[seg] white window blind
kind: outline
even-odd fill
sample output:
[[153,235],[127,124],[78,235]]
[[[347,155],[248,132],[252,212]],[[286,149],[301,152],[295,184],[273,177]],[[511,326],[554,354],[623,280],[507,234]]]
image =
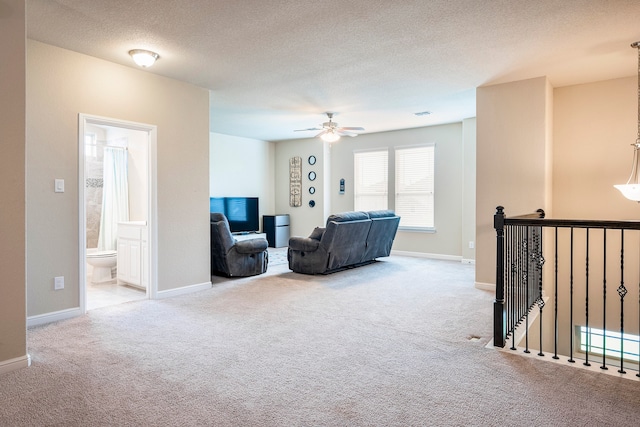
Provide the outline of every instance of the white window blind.
[[432,144],[425,146],[395,149],[396,187],[395,211],[401,218],[400,226],[404,228],[427,229],[434,229],[434,158],[435,146]]
[[387,209],[388,203],[388,150],[383,150],[354,152],[354,207],[356,211],[363,211]]

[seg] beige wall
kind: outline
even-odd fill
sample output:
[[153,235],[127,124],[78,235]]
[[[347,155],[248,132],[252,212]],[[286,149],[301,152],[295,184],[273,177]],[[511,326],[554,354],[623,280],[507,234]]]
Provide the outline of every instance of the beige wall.
[[[626,183],[630,172],[633,147],[637,134],[637,76],[554,89],[553,166],[553,217],[571,219],[640,220],[640,204],[626,199],[612,185]],[[558,298],[561,341],[559,350],[560,354],[569,354],[569,327],[570,275],[574,278],[574,300],[577,304],[572,321],[574,325],[586,325],[584,305],[586,297],[586,234],[584,230],[574,230],[575,271],[571,273],[568,259],[570,235],[568,230],[560,230],[559,235],[560,262],[558,269],[559,285]],[[589,325],[597,327],[603,326],[602,291],[604,276],[603,259],[604,237],[601,231],[594,230],[589,233]],[[625,251],[624,278],[628,292],[625,298],[625,333],[638,334],[638,242],[639,232],[625,232]],[[607,234],[607,309],[606,328],[618,331],[620,319],[620,301],[615,289],[620,285],[620,232],[610,230]],[[544,337],[548,348],[552,348],[553,328],[551,319],[547,319],[547,327]],[[553,304],[553,279],[546,282],[546,293],[552,297],[548,303]]]
[[[329,160],[327,156],[328,150],[319,138],[311,138],[307,139],[291,140],[275,142],[274,176],[275,202],[275,214],[290,214],[290,236],[307,236],[317,226],[322,226],[326,220],[324,199],[326,182],[329,178],[325,169]],[[302,207],[289,207],[289,159],[296,156],[302,157]],[[317,163],[311,167],[308,163],[308,158],[311,154],[317,158]],[[311,182],[308,178],[308,173],[313,170],[317,175],[316,181]],[[308,191],[310,186],[314,186],[317,191],[311,196]],[[314,200],[317,204],[313,208],[308,205],[310,200]]]
[[495,247],[496,235],[493,226],[493,215],[498,205],[504,206],[506,214],[512,216],[534,212],[540,208],[545,209],[549,175],[547,171],[549,157],[547,152],[551,113],[553,99],[550,85],[545,77],[477,88],[477,168],[476,193],[476,284],[495,284]]
[[[307,236],[315,226],[323,225],[328,214],[353,210],[353,151],[357,150],[389,147],[391,156],[394,147],[413,145],[432,142],[436,144],[436,174],[435,178],[436,208],[435,217],[436,233],[407,232],[399,231],[394,242],[394,250],[449,256],[463,258],[462,241],[468,246],[468,240],[474,240],[473,223],[463,225],[463,218],[475,209],[472,192],[464,191],[465,186],[468,190],[475,187],[475,119],[459,123],[388,132],[361,135],[356,138],[343,138],[338,142],[329,145],[316,138],[276,142],[276,208],[292,216],[292,235]],[[291,209],[288,204],[288,159],[295,155],[301,156],[303,160],[303,207]],[[317,190],[313,198],[317,203],[315,208],[309,208],[307,204],[309,199],[308,188],[311,184],[306,177],[308,172],[313,169],[319,176],[313,184]],[[312,168],[305,161],[311,153],[318,158],[318,163]],[[339,182],[342,177],[346,182],[346,194],[339,194]],[[390,168],[390,189],[394,186],[394,172]],[[473,259],[474,254],[472,250],[464,253],[464,258]],[[467,137],[462,136],[466,127]],[[463,239],[463,228],[467,232]]]
[[[259,197],[259,205],[260,215],[275,215],[274,176],[274,162],[275,144],[264,141],[215,133],[210,133],[210,181],[209,188],[210,196],[221,197]],[[262,221],[259,222],[262,228]]]
[[560,218],[607,219],[640,219],[640,204],[626,200],[612,185],[626,183],[630,173],[633,150],[632,145],[637,137],[637,76],[600,82],[557,88],[554,92],[554,137],[553,194],[554,216]]
[[[463,190],[462,198],[463,202],[462,223],[462,228],[461,232],[462,236],[461,247],[463,260],[475,260],[475,241],[476,227],[475,223],[476,193],[476,118],[470,118],[463,121]],[[472,241],[474,248],[469,247]]]
[[[28,316],[33,316],[79,307],[78,248],[78,113],[157,125],[158,290],[162,291],[210,282],[208,199],[209,162],[208,91],[194,86],[41,43],[29,40],[27,46],[27,213]],[[53,276],[65,276],[65,290],[53,291]],[[65,193],[53,193],[54,178],[65,179]]]
[[0,297],[0,373],[18,368],[26,365],[26,359],[25,250],[25,78],[25,0],[4,0],[0,17],[0,91],[0,141],[2,141],[2,155],[0,155],[0,194],[2,194],[2,207],[0,211],[0,287],[2,295]]

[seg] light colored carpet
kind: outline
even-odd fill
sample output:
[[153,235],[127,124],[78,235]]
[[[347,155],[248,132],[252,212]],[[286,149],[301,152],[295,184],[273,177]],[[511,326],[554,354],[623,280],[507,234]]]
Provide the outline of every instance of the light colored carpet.
[[268,267],[271,267],[284,264],[288,264],[287,255],[287,247],[275,248],[269,247],[268,250],[269,258]]
[[272,267],[265,275],[240,279],[215,278],[212,290],[164,300],[147,300],[94,310],[85,316],[29,330],[28,341],[33,367],[0,376],[0,426],[99,426],[103,425],[162,426],[347,426],[597,425],[636,426],[640,415],[639,383],[484,348],[491,335],[492,294],[473,288],[473,266],[452,262],[393,256],[371,265],[326,276],[308,276],[292,273],[284,265]]

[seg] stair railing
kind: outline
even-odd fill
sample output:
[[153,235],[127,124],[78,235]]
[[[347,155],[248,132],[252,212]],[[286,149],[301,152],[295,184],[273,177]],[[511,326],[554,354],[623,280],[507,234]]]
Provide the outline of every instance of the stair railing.
[[[497,235],[496,272],[496,297],[494,303],[494,347],[504,347],[511,338],[511,349],[516,351],[516,331],[520,326],[524,327],[524,351],[530,353],[530,315],[534,314],[539,325],[538,338],[538,356],[544,356],[544,345],[543,334],[545,300],[549,298],[553,301],[553,332],[553,359],[559,359],[558,350],[560,342],[569,352],[568,362],[574,363],[575,327],[577,323],[583,324],[587,332],[595,326],[607,332],[607,315],[618,317],[616,313],[607,313],[607,307],[612,308],[612,301],[607,302],[608,281],[615,275],[616,292],[619,302],[616,309],[619,313],[619,325],[614,325],[620,341],[619,357],[612,356],[604,343],[598,343],[598,354],[603,356],[601,369],[607,369],[607,360],[619,359],[620,365],[618,372],[625,373],[624,358],[625,328],[630,324],[625,322],[625,316],[638,318],[638,326],[634,325],[636,332],[640,330],[640,278],[634,277],[638,282],[637,292],[629,287],[631,273],[640,276],[640,260],[628,260],[624,250],[640,258],[640,243],[634,243],[633,239],[624,240],[626,236],[640,229],[640,221],[616,221],[547,219],[542,208],[532,214],[513,217],[506,217],[503,206],[498,206],[494,218],[494,226]],[[589,357],[591,346],[589,331],[586,337],[585,365],[590,366]],[[633,291],[637,304],[630,307],[625,315],[625,304],[629,299],[629,291]],[[593,255],[599,257],[597,278],[590,277],[590,267],[595,266]],[[606,267],[613,262],[619,263],[619,276]],[[614,253],[619,251],[619,260],[607,259],[607,250]],[[552,263],[548,263],[544,255],[545,247],[551,254]],[[559,322],[559,314],[568,319],[568,327]],[[550,264],[554,271],[543,274],[543,267]],[[581,312],[577,295],[584,299],[584,308]],[[581,260],[584,255],[584,274],[579,274]],[[548,245],[543,244],[543,237],[551,240]],[[624,270],[632,262],[631,272]],[[551,291],[552,295],[545,296],[544,290]],[[563,236],[559,237],[559,230],[563,230]],[[603,331],[601,339],[607,339]],[[636,345],[640,349],[640,337]],[[560,268],[564,274],[559,277]]]

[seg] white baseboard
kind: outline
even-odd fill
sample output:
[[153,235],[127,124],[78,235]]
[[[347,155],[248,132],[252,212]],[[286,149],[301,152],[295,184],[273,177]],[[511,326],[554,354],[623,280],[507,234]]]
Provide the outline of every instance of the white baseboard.
[[462,257],[460,256],[440,254],[426,253],[420,252],[402,251],[392,250],[391,253],[393,255],[415,257],[421,258],[436,259],[444,260],[457,261],[462,262]]
[[204,283],[191,285],[183,287],[162,291],[157,291],[157,299],[163,299],[191,293],[209,289],[212,288],[212,282],[209,281]]
[[494,284],[489,283],[475,282],[475,288],[482,290],[495,292],[496,288],[496,285]]
[[0,361],[0,375],[17,370],[28,367],[31,363],[31,359],[28,354],[23,356],[3,361]]
[[27,327],[37,326],[58,321],[67,319],[75,317],[82,315],[80,308],[74,308],[43,314],[41,315],[31,316],[27,318]]
[[475,265],[475,259],[467,259],[463,258],[461,262],[464,264],[470,264]]

